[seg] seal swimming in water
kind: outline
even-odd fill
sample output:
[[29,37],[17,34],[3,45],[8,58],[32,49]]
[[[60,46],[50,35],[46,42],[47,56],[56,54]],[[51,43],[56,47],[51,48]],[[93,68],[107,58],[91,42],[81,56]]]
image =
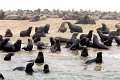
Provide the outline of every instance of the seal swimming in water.
[[49,66],[50,65],[46,64],[45,63],[43,71],[45,74],[51,72],[49,70]]
[[110,32],[110,28],[107,27],[106,24],[102,23],[102,27],[95,29],[100,31],[104,34],[108,34]]
[[33,44],[31,39],[28,39],[28,43],[27,46],[26,46],[21,49],[24,49],[26,51],[32,51],[33,47]]
[[33,67],[34,63],[32,62],[33,63],[29,63],[25,66],[27,67],[22,67],[22,66],[14,68],[13,71],[17,70],[22,71],[24,71],[29,74],[32,74],[34,71],[32,67]]
[[0,80],[3,80],[4,78],[4,77],[0,72]]
[[88,51],[87,47],[85,47],[82,49],[81,56],[83,57],[87,57],[88,55]]
[[14,44],[10,44],[10,43],[5,45],[3,48],[3,51],[9,52],[13,52],[20,51],[21,47],[21,40],[19,38]]
[[98,39],[97,35],[93,35],[93,48],[106,49],[110,49],[105,45],[101,44],[98,40]]
[[59,38],[56,38],[55,40],[55,44],[50,47],[51,52],[61,51],[61,47],[60,49],[61,46]]
[[7,29],[5,33],[5,37],[12,37],[13,35],[12,31],[9,29]]
[[26,30],[24,30],[20,32],[20,37],[25,37],[28,36],[29,38],[32,30],[32,27],[30,27]]
[[38,55],[36,59],[35,58],[35,63],[44,63],[44,57],[43,52],[38,52]]
[[120,38],[118,36],[114,36],[114,38],[118,46],[120,45]]
[[70,22],[66,22],[68,25],[71,33],[76,32],[82,33],[83,31],[82,27],[75,25],[74,25]]
[[98,64],[101,63],[102,63],[102,52],[98,52],[97,55],[98,56],[94,59],[88,60],[84,63],[86,64],[90,64],[94,62]]
[[11,56],[14,56],[16,54],[12,53],[8,53],[4,58],[5,61],[10,61],[11,60]]
[[86,37],[91,41],[93,30],[90,30],[88,34],[82,34],[80,35],[80,39],[83,39],[81,38]]

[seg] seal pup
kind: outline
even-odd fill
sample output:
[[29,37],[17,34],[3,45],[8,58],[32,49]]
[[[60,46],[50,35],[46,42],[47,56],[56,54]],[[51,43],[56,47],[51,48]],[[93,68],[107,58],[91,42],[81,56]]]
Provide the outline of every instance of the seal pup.
[[20,37],[25,37],[28,36],[29,38],[32,30],[32,27],[30,27],[26,30],[24,30],[20,32]]

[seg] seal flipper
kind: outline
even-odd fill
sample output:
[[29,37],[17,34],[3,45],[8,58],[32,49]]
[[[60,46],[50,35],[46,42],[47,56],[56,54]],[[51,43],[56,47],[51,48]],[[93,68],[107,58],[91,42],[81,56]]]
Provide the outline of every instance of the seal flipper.
[[96,59],[90,59],[92,60],[88,60],[84,63],[86,64],[90,64],[96,61]]

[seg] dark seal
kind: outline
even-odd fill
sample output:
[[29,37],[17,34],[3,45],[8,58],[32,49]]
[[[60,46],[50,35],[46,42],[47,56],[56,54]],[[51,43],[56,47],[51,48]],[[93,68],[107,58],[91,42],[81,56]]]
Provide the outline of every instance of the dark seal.
[[24,30],[20,32],[20,37],[24,37],[29,36],[29,38],[32,30],[32,27],[30,27],[26,30]]

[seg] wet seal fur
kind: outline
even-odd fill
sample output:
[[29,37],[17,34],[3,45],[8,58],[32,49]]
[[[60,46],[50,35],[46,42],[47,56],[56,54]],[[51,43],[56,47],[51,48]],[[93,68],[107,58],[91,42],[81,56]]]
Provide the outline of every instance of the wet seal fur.
[[22,66],[14,68],[13,71],[17,70],[21,71],[25,71],[26,73],[31,75],[34,71],[32,67],[33,67],[34,63],[32,62],[33,63],[29,63],[25,66],[27,67],[22,67]]
[[28,39],[28,43],[27,46],[22,48],[23,49],[26,51],[32,51],[33,47],[33,44],[31,39]]
[[50,65],[46,64],[44,66],[43,72],[46,74],[50,72],[49,70],[49,66]]
[[43,52],[38,52],[38,55],[36,59],[35,58],[35,63],[44,63],[44,57]]
[[16,54],[12,53],[8,53],[4,58],[5,61],[10,61],[11,60],[11,56],[14,56]]
[[108,50],[109,48],[105,45],[101,44],[98,39],[97,35],[93,35],[93,48],[106,49]]
[[90,64],[94,62],[98,64],[102,63],[102,52],[98,52],[97,55],[98,56],[94,59],[88,60],[84,63],[86,64]]

